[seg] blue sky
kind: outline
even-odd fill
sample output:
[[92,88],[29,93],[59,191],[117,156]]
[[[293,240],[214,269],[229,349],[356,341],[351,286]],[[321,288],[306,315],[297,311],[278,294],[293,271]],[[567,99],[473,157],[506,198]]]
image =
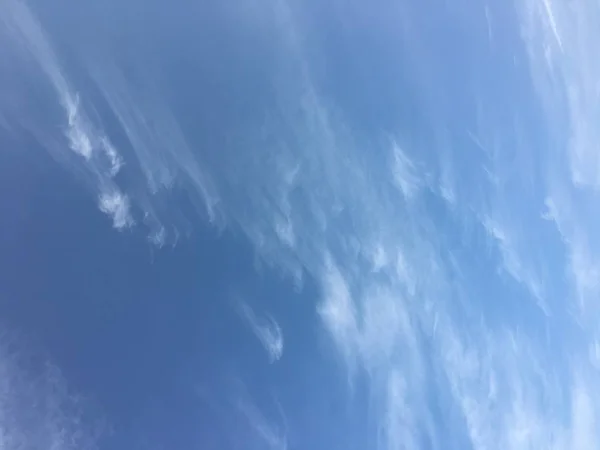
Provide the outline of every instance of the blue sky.
[[0,336],[0,448],[202,449],[597,449],[600,431],[600,248],[597,207],[600,170],[596,124],[600,111],[600,66],[594,53],[600,37],[600,6],[588,0],[495,2],[379,0],[375,2],[266,0],[148,2],[0,0]]

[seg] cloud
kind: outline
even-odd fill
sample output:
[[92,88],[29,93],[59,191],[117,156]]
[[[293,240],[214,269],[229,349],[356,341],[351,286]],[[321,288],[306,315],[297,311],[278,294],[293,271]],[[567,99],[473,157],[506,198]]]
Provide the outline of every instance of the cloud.
[[[247,399],[238,401],[238,411],[242,414],[257,437],[266,445],[268,449],[275,450],[286,450],[288,447],[287,430],[278,426],[272,421],[267,418],[253,403]],[[279,407],[279,412],[283,414],[282,410]],[[285,416],[282,415],[282,420],[285,420]]]
[[[20,64],[14,64],[13,70],[27,69],[22,60],[31,58],[46,77],[57,97],[66,119],[64,134],[70,149],[77,157],[73,158],[64,153],[61,145],[50,141],[41,143],[60,161],[77,176],[83,176],[86,185],[98,193],[100,210],[112,216],[115,228],[121,229],[133,223],[129,210],[129,199],[121,193],[113,178],[118,174],[123,164],[123,159],[108,137],[101,132],[91,121],[84,110],[79,94],[74,91],[62,70],[57,56],[42,27],[25,2],[14,0],[5,0],[0,6],[3,15],[2,28],[12,46],[11,50],[21,56]],[[26,123],[25,128],[34,129],[41,127],[34,123]],[[35,132],[41,136],[46,132]]]
[[272,363],[278,360],[282,357],[284,348],[284,340],[282,331],[278,323],[271,316],[267,315],[259,318],[249,305],[243,302],[239,306],[240,314],[255,335],[259,340],[267,352],[270,362]]
[[550,0],[529,0],[521,5],[517,3],[517,11],[521,13],[523,32],[529,56],[529,62],[534,81],[549,122],[553,129],[553,137],[566,146],[566,161],[570,170],[572,181],[577,185],[597,188],[600,184],[600,161],[598,154],[599,133],[594,125],[600,113],[597,98],[599,94],[598,81],[600,74],[600,64],[594,56],[597,42],[600,37],[600,8],[594,1],[578,0],[568,5]]
[[[30,355],[19,344],[18,340],[3,329],[1,333],[2,337],[0,344],[0,447],[4,450],[15,450],[25,448],[46,448],[60,450],[91,449],[96,447],[97,434],[102,428],[100,422],[91,424],[84,417],[84,405],[69,391],[58,369],[50,363],[31,364],[31,361],[43,360],[36,358],[26,358]],[[6,345],[9,340],[11,345]]]
[[319,313],[348,362],[356,357],[355,353],[357,349],[359,333],[356,307],[347,282],[335,264],[328,258],[326,262],[322,280],[323,296],[322,302],[319,306]]
[[597,416],[598,412],[598,396],[597,391],[578,377],[577,378],[573,387],[571,411],[572,430],[571,441],[572,448],[587,450],[591,450],[595,448],[600,440],[600,432],[599,434],[600,421]]
[[[568,278],[571,298],[578,322],[587,333],[596,334],[596,323],[600,315],[596,299],[600,291],[596,278],[600,271],[600,237],[597,232],[600,216],[596,211],[600,181],[599,136],[596,124],[600,115],[597,99],[600,94],[600,64],[594,55],[600,35],[600,6],[593,1],[579,0],[566,5],[548,0],[529,0],[524,8],[516,8],[521,13],[526,46],[528,50],[530,68],[539,99],[544,108],[545,120],[554,145],[549,148],[546,167],[548,187],[545,200],[547,212],[544,216],[554,223],[564,246],[567,259],[565,274]],[[545,49],[546,61],[540,60],[540,49]]]
[[419,448],[417,437],[414,431],[418,429],[412,413],[410,404],[406,401],[408,386],[401,372],[392,372],[387,383],[387,396],[386,401],[388,402],[384,425],[386,438],[386,448],[395,449],[415,450]]
[[418,449],[418,437],[429,420],[416,399],[423,388],[422,381],[422,364],[419,346],[401,291],[393,289],[387,284],[373,283],[369,288],[362,283],[369,283],[368,278],[353,288],[342,274],[340,267],[327,257],[322,283],[323,299],[317,310],[343,357],[349,371],[349,387],[354,386],[356,379],[366,373],[371,383],[369,389],[372,400],[370,414],[379,425],[377,433],[381,444],[388,449],[400,448],[409,450]]
[[289,247],[294,247],[295,243],[295,234],[291,222],[289,218],[283,218],[279,220],[276,220],[275,227],[275,231],[277,235],[282,242]]
[[546,316],[550,316],[550,308],[547,302],[545,290],[541,279],[530,266],[523,256],[519,247],[515,244],[514,239],[504,227],[490,217],[484,217],[482,221],[483,226],[490,237],[494,239],[501,256],[502,262],[501,267],[518,283],[523,285],[528,291],[534,301],[539,308]]
[[560,449],[575,448],[570,441],[569,428],[562,420],[562,412],[566,406],[561,388],[568,380],[560,380],[554,370],[548,370],[547,363],[540,360],[540,354],[533,343],[526,337],[503,331],[491,333],[484,329],[476,332],[467,333],[457,328],[457,324],[446,322],[442,327],[443,338],[438,341],[440,354],[444,361],[444,365],[452,393],[462,414],[471,445],[475,450],[486,449],[490,450],[507,448],[518,450],[537,448]]
[[[99,206],[100,210],[108,215],[112,218],[114,227],[118,229],[122,229],[133,225],[133,220],[130,211],[130,206],[128,197],[117,191],[114,191],[110,193],[106,192],[101,194],[99,200]],[[156,239],[159,240],[160,235],[156,235]]]
[[103,58],[101,65],[94,58],[84,57],[84,61],[99,90],[110,107],[111,112],[117,119],[122,130],[126,135],[135,158],[135,162],[143,172],[147,189],[152,195],[170,189],[177,185],[191,186],[190,193],[194,194],[199,210],[204,213],[210,222],[217,220],[219,199],[214,183],[198,157],[194,154],[179,124],[168,105],[159,95],[149,76],[145,78],[142,86],[137,86],[129,82],[118,66],[111,61],[110,57]]
[[420,181],[417,176],[417,172],[413,163],[409,158],[402,150],[395,142],[393,145],[393,172],[394,180],[406,200],[410,199],[419,189]]
[[[26,1],[6,0],[0,6],[3,17],[0,28],[7,38],[4,43],[10,55],[15,55],[15,63],[0,68],[7,77],[19,76],[36,77],[42,74],[43,80],[36,79],[37,84],[48,83],[55,95],[64,116],[64,137],[72,154],[65,152],[65,146],[46,126],[47,117],[38,119],[35,112],[22,114],[10,103],[2,104],[7,110],[2,116],[17,118],[24,128],[40,139],[42,146],[98,197],[101,210],[113,217],[115,228],[122,229],[133,224],[130,213],[125,211],[131,202],[143,212],[150,235],[156,236],[156,230],[166,230],[180,224],[170,222],[165,217],[164,192],[176,186],[191,185],[191,198],[199,212],[203,212],[211,222],[217,220],[217,207],[218,199],[211,181],[199,161],[192,153],[177,123],[168,107],[148,92],[141,94],[131,85],[127,83],[108,58],[97,68],[87,54],[81,58],[83,63],[90,65],[90,73],[110,108],[109,114],[114,115],[127,138],[124,147],[131,147],[133,152],[118,150],[96,114],[93,121],[88,111],[96,112],[94,105],[88,104],[72,84],[50,39]],[[21,85],[10,86],[15,95],[29,98],[20,104],[40,102],[39,110],[48,110],[45,97],[32,97]],[[122,187],[117,182],[117,176],[125,165],[128,158],[128,192],[121,194]],[[144,173],[141,179],[135,174],[138,168]]]
[[232,378],[220,373],[219,383],[209,386],[195,385],[195,392],[203,404],[209,408],[212,414],[226,425],[228,431],[235,430],[235,432],[226,432],[222,438],[230,444],[232,448],[257,448],[273,450],[284,450],[289,448],[289,438],[288,419],[282,406],[275,395],[264,395],[264,391],[260,398],[256,397],[245,382],[236,375]]

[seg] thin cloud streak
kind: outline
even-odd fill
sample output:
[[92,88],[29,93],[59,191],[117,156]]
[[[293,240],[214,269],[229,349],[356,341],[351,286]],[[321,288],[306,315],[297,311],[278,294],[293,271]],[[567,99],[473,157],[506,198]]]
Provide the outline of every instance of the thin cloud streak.
[[[113,179],[119,172],[123,164],[122,158],[107,137],[94,127],[82,107],[80,97],[72,88],[62,71],[57,57],[41,26],[24,1],[13,0],[4,0],[0,5],[3,18],[1,25],[9,40],[15,46],[10,50],[22,53],[23,58],[30,58],[38,64],[39,69],[46,75],[56,94],[66,119],[65,137],[71,150],[81,158],[72,159],[67,155],[59,155],[59,159],[67,163],[69,169],[78,175],[83,173],[87,183],[97,193],[101,210],[111,216],[114,222],[115,228],[123,228],[132,222],[128,202]],[[51,144],[49,151],[61,153],[60,147]],[[35,124],[27,125],[36,128]]]
[[270,315],[266,315],[259,317],[247,303],[240,303],[239,308],[240,314],[251,330],[262,344],[268,355],[270,363],[274,363],[282,357],[284,348],[284,340],[281,328],[277,322]]
[[[14,56],[16,64],[0,68],[10,74],[28,70],[30,60],[35,63],[53,90],[64,115],[64,137],[72,154],[65,153],[63,143],[43,129],[42,125],[26,116],[20,119],[22,126],[40,139],[40,144],[98,197],[99,208],[112,218],[115,228],[122,229],[134,224],[134,210],[143,216],[141,221],[148,230],[151,242],[166,243],[166,228],[177,224],[168,223],[163,225],[164,191],[190,183],[196,196],[191,198],[213,223],[218,219],[218,198],[207,174],[193,155],[182,133],[167,107],[159,103],[152,104],[150,95],[145,96],[146,102],[134,97],[135,90],[124,82],[116,69],[112,73],[110,63],[92,72],[100,90],[125,133],[133,151],[127,162],[133,174],[138,166],[144,175],[141,189],[131,188],[132,192],[122,192],[116,177],[121,173],[127,158],[115,146],[101,124],[93,121],[87,113],[84,100],[71,84],[61,62],[43,28],[25,2],[17,0],[3,0],[0,6],[2,13],[1,31],[7,38],[8,53]],[[6,115],[19,117],[16,111],[7,110]],[[18,95],[22,94],[19,87],[14,87]],[[155,238],[162,233],[161,240]],[[169,234],[177,235],[178,230]],[[145,105],[143,110],[138,104]]]

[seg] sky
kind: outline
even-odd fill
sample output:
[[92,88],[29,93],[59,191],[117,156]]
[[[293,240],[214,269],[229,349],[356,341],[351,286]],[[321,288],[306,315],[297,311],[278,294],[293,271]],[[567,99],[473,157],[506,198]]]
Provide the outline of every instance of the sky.
[[600,449],[600,251],[600,143],[600,65],[595,50],[600,38],[600,5],[594,1],[354,0],[177,0],[173,2],[128,0],[0,0],[0,450],[141,449],[547,450]]

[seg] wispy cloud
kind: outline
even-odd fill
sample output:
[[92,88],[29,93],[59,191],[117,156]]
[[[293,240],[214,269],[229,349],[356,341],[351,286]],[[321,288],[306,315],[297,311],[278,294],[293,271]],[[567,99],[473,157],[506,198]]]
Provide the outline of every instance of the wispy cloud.
[[[598,188],[600,184],[600,162],[598,150],[599,136],[596,124],[600,115],[600,108],[597,101],[600,94],[600,64],[593,56],[600,36],[600,6],[595,2],[580,0],[567,5],[549,0],[526,1],[527,8],[518,8],[522,15],[525,41],[530,57],[530,68],[540,101],[544,107],[545,119],[555,144],[549,151],[546,168],[548,181],[545,217],[553,221],[565,247],[568,259],[566,271],[580,324],[584,325],[587,333],[594,332],[590,324],[600,317],[600,309],[595,306],[599,288],[596,278],[600,271],[600,241],[596,231],[600,220],[594,206],[598,200]],[[546,61],[540,60],[540,49],[545,49],[547,56]]]
[[417,192],[420,186],[420,181],[417,175],[417,171],[414,164],[397,143],[393,143],[393,171],[394,181],[407,201]]
[[209,221],[214,222],[218,215],[217,205],[219,201],[214,184],[198,157],[193,153],[186,137],[168,105],[160,98],[149,76],[144,80],[145,85],[140,87],[129,82],[118,67],[107,57],[100,65],[93,58],[85,61],[98,87],[127,137],[135,158],[135,163],[142,169],[150,195],[171,189],[175,185],[191,186],[190,193],[197,197],[199,211],[205,214]]
[[[73,155],[67,153],[63,144],[40,123],[11,109],[5,115],[20,117],[23,127],[32,131],[51,154],[98,196],[101,210],[113,217],[115,228],[121,229],[133,224],[132,212],[124,210],[134,203],[145,217],[143,223],[150,228],[149,233],[155,238],[159,229],[165,234],[167,227],[161,223],[165,216],[159,213],[164,208],[163,191],[172,189],[175,184],[192,186],[192,199],[200,210],[213,222],[217,219],[217,197],[211,181],[198,160],[193,155],[169,108],[147,92],[140,98],[134,87],[125,82],[119,71],[107,59],[101,67],[90,68],[100,90],[127,137],[133,153],[128,155],[128,165],[133,174],[139,166],[145,176],[138,187],[135,182],[129,188],[130,192],[122,193],[116,177],[125,165],[125,154],[117,149],[100,121],[91,119],[86,104],[71,82],[51,41],[27,3],[19,0],[4,0],[0,6],[2,13],[1,30],[7,37],[8,52],[15,55],[15,64],[0,68],[12,76],[20,71],[31,77],[29,61],[33,61],[39,71],[34,76],[43,75],[53,90],[64,115],[64,137]],[[20,87],[14,86],[15,95],[26,95]],[[2,108],[11,108],[11,104],[4,104]],[[158,241],[165,243],[167,235]],[[85,57],[82,63],[91,64]]]
[[600,94],[598,83],[600,75],[600,63],[593,57],[600,34],[600,9],[594,1],[580,0],[567,4],[550,0],[530,0],[516,7],[521,14],[525,41],[529,55],[529,61],[535,85],[540,95],[540,99],[545,108],[549,122],[554,128],[551,135],[559,140],[560,146],[566,148],[566,160],[570,169],[572,181],[577,185],[597,188],[600,184],[600,162],[597,149],[599,134],[594,124],[600,113],[597,99]]
[[[13,45],[12,52],[22,53],[21,58],[31,58],[46,77],[58,98],[66,120],[64,135],[72,152],[79,157],[74,159],[64,154],[61,146],[54,143],[41,142],[63,162],[78,176],[83,176],[87,185],[98,193],[100,209],[112,217],[116,228],[123,228],[132,223],[128,198],[120,193],[117,185],[113,179],[118,173],[123,165],[123,159],[108,137],[99,130],[88,117],[82,106],[80,96],[74,91],[62,70],[58,59],[42,27],[25,2],[14,0],[7,0],[0,3],[3,19],[1,25],[9,40]],[[26,128],[36,128],[36,124],[27,124]],[[18,70],[17,64],[13,69]]]
[[[60,450],[91,449],[96,447],[97,432],[101,430],[100,423],[89,424],[83,418],[83,407],[68,390],[58,369],[50,364],[41,364],[34,373],[22,362],[27,351],[18,345],[18,340],[3,329],[1,333],[0,352],[0,447],[4,450],[13,450],[25,448],[44,448]],[[10,345],[5,344],[10,339]]]
[[[273,421],[267,419],[263,413],[251,402],[247,399],[240,399],[238,406],[239,411],[245,418],[253,431],[260,440],[265,444],[268,449],[275,450],[285,450],[288,448],[287,433],[287,429],[278,427]],[[282,420],[286,419],[282,416]],[[279,411],[282,414],[281,408]]]
[[129,199],[120,192],[116,191],[109,193],[101,193],[99,200],[99,206],[100,210],[108,215],[112,218],[114,227],[120,229],[133,225],[133,220],[130,213]]
[[544,286],[540,276],[528,265],[521,253],[513,238],[505,228],[490,217],[484,217],[482,221],[483,226],[490,237],[492,237],[496,244],[502,258],[501,268],[507,272],[516,282],[522,284],[528,291],[535,303],[546,316],[549,316],[551,312],[546,298],[546,294]]
[[242,317],[255,335],[259,340],[265,349],[269,357],[270,362],[272,363],[278,360],[282,357],[284,348],[284,340],[282,331],[278,323],[270,315],[258,316],[249,305],[245,303],[241,303],[238,307]]
[[257,448],[273,450],[286,450],[289,446],[289,438],[288,419],[281,404],[274,395],[263,395],[259,399],[254,396],[242,379],[236,376],[232,378],[220,374],[226,388],[221,392],[213,386],[209,388],[196,386],[195,391],[201,401],[211,409],[212,413],[224,423],[228,430],[236,430],[223,436],[234,448],[243,447]]
[[358,322],[356,306],[348,285],[346,281],[335,264],[328,258],[323,276],[322,284],[323,292],[323,300],[319,307],[320,314],[346,358],[349,360],[354,358],[358,343]]

